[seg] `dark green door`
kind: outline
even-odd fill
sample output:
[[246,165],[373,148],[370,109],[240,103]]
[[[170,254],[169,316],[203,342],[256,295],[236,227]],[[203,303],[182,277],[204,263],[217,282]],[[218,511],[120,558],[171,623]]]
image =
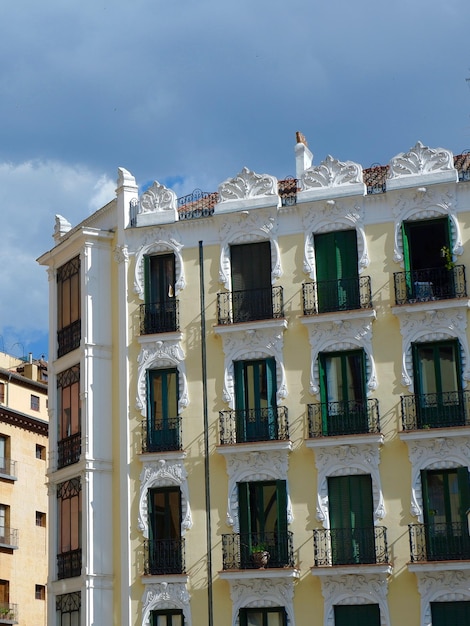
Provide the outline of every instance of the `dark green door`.
[[470,495],[468,469],[465,467],[453,469],[443,470],[429,470],[420,472],[422,483],[427,557],[428,561],[437,560],[458,560],[470,558],[470,541],[466,513],[470,505]]
[[176,310],[175,287],[175,258],[173,254],[165,254],[146,257],[146,262],[145,266],[146,274],[145,278],[146,288],[146,299],[148,323],[150,332],[164,332],[171,331],[176,329]]
[[375,546],[373,512],[372,484],[370,475],[347,475],[349,476],[328,477],[328,488],[332,557],[333,565],[354,564],[375,563]]
[[178,373],[176,369],[148,370],[148,388],[147,433],[147,451],[176,450],[180,449],[180,433],[178,411]]
[[362,350],[347,352],[321,353],[319,359],[320,382],[322,409],[323,434],[332,436],[368,432],[368,422],[367,405],[365,389],[365,358]]
[[458,341],[413,344],[413,358],[416,383],[418,428],[429,427],[457,426],[465,424],[465,412],[461,394],[460,353]]
[[175,574],[183,572],[182,563],[181,514],[181,493],[179,488],[167,487],[169,488],[160,488],[150,489],[148,494],[149,524],[150,535],[149,540],[149,570],[151,574]]
[[247,321],[272,318],[271,254],[269,242],[260,242],[247,244],[232,245],[230,249],[231,255],[232,299],[233,319],[234,323]]
[[268,567],[281,567],[288,564],[287,513],[286,481],[273,481],[265,482],[238,483],[239,500],[240,542],[241,564],[242,568],[256,568],[260,566],[257,560],[257,552],[264,551],[269,553]]
[[277,411],[276,404],[276,365],[274,357],[260,360],[234,362],[237,427],[237,441],[242,442],[276,440],[278,436]]
[[378,604],[366,604],[364,605],[338,605],[334,606],[334,626],[380,626],[380,609]]
[[449,602],[432,602],[431,606],[432,626],[467,626],[470,622],[470,601],[451,601]]
[[314,240],[318,297],[318,309],[320,313],[331,311],[350,310],[360,308],[358,269],[357,236],[355,229],[315,235]]

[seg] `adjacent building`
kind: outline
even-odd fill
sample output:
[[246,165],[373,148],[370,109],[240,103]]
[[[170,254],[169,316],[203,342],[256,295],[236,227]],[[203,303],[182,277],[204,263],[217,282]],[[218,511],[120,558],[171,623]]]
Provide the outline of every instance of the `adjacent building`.
[[33,360],[31,355],[23,360],[0,351],[0,624],[18,624],[22,626],[46,626],[46,594],[48,557],[47,516],[48,500],[46,484],[46,469],[48,444],[47,371],[47,363],[43,360]]
[[469,466],[470,462],[469,345],[466,270],[470,263],[470,156],[417,144],[385,165],[367,169],[329,156],[317,165],[301,133],[295,147],[295,177],[280,179],[244,168],[212,193],[198,192],[182,198],[158,182],[141,193],[132,174],[120,167],[115,199],[75,227],[57,215],[53,247],[38,260],[48,268],[50,295],[49,401],[52,433],[48,469],[50,550],[48,592],[50,624],[157,626],[369,626],[470,624]]

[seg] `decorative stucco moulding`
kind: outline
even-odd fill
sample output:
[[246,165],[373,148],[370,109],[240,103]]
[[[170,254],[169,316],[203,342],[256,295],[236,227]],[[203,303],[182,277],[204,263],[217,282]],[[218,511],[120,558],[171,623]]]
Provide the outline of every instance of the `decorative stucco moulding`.
[[214,210],[215,214],[266,207],[280,207],[281,200],[278,194],[278,186],[276,177],[266,174],[258,174],[244,167],[238,175],[223,182],[218,188],[219,202],[215,205]]
[[328,155],[324,161],[318,166],[313,166],[305,170],[302,175],[300,181],[301,191],[297,193],[297,202],[302,202],[358,195],[362,196],[366,195],[366,187],[363,181],[362,166],[351,161],[342,162]]
[[419,140],[416,145],[408,152],[399,154],[390,161],[389,168],[389,177],[387,180],[387,191],[392,190],[423,185],[447,182],[458,182],[458,173],[454,166],[453,155],[451,151],[441,148],[432,149],[423,145]]
[[155,181],[152,186],[143,193],[139,199],[137,217],[136,215],[137,226],[145,226],[171,223],[178,220],[177,203],[177,197],[174,191]]

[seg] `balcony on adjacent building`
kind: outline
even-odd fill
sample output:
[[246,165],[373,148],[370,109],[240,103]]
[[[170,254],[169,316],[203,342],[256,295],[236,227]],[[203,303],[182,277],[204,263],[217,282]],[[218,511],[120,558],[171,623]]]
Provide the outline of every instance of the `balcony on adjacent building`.
[[144,335],[179,331],[179,301],[175,298],[170,298],[164,302],[148,303],[140,305],[140,334]]
[[178,451],[182,449],[182,421],[181,417],[175,417],[173,418],[167,418],[162,420],[158,423],[154,423],[150,426],[147,419],[142,420],[142,453],[149,453],[171,451]]
[[390,558],[386,534],[386,528],[377,526],[365,528],[351,528],[317,529],[313,530],[314,554],[314,565],[318,567],[352,565],[389,564]]
[[361,276],[350,278],[304,283],[302,286],[303,314],[307,316],[323,313],[351,310],[372,309],[371,284],[370,276]]
[[18,624],[18,608],[17,604],[14,604],[6,602],[0,602],[0,624]]
[[272,568],[295,568],[293,544],[293,533],[289,531],[280,532],[238,533],[222,535],[223,570],[234,570]]
[[82,567],[82,548],[77,549],[57,554],[57,578],[58,580],[80,576]]
[[284,318],[283,291],[281,286],[270,287],[221,293],[217,294],[218,320],[218,324],[223,325],[245,322]]
[[308,413],[308,430],[309,438],[374,433],[380,433],[379,404],[377,399],[367,399],[336,402],[330,402],[311,404],[307,405]]
[[58,350],[57,355],[60,357],[79,347],[81,339],[81,320],[79,319],[61,329],[57,333]]
[[470,537],[468,531],[467,524],[462,522],[442,522],[444,523],[421,524],[409,524],[410,557],[411,563],[419,563],[437,561],[455,561],[470,560]]
[[445,267],[433,268],[399,272],[394,273],[395,303],[399,305],[467,297],[465,270],[465,266],[461,265],[456,265],[449,269]]
[[221,445],[230,445],[244,443],[270,441],[285,441],[289,440],[288,416],[288,409],[284,406],[280,407],[219,411],[220,439]]
[[8,457],[3,457],[3,455],[0,459],[0,479],[10,480],[17,480],[16,467],[16,461]]
[[144,575],[160,575],[185,574],[185,545],[183,537],[175,539],[167,539],[145,540],[144,545]]
[[18,530],[11,528],[7,526],[0,526],[0,549],[14,550],[18,548]]
[[470,425],[470,391],[455,391],[438,393],[405,395],[401,397],[401,413],[403,430],[408,431],[435,428],[445,428]]
[[81,433],[79,432],[58,441],[57,448],[58,459],[57,464],[58,469],[71,465],[79,461],[81,453]]

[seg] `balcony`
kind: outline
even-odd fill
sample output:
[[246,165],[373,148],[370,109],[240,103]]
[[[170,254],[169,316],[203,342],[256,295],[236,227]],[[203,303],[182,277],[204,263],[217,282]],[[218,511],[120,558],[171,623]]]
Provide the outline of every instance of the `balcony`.
[[171,451],[177,451],[182,449],[182,420],[180,416],[173,418],[168,418],[158,423],[153,423],[150,429],[148,427],[147,419],[142,421],[142,453],[149,453]]
[[278,193],[281,199],[281,206],[292,206],[296,204],[297,198],[297,192],[299,191],[298,184],[298,179],[292,177],[288,177],[288,178],[278,181]]
[[284,318],[283,301],[283,288],[280,286],[255,289],[222,293],[217,294],[218,320],[218,324],[223,325],[227,325],[237,323],[273,319]]
[[371,281],[369,276],[353,277],[335,280],[306,283],[302,284],[303,314],[307,316],[323,313],[349,310],[368,309],[372,308],[371,285]]
[[14,550],[18,548],[18,529],[9,528],[8,526],[2,526],[0,529],[0,549]]
[[60,357],[79,347],[81,338],[81,320],[77,320],[71,324],[57,331],[58,351],[58,357]]
[[380,433],[379,406],[377,399],[369,399],[338,402],[331,402],[311,404],[307,405],[308,428],[309,438],[374,433]]
[[222,535],[223,571],[231,570],[272,568],[295,568],[293,544],[293,532],[271,532],[226,534]]
[[144,545],[144,575],[160,575],[181,574],[185,574],[185,546],[183,537],[178,539],[145,540]]
[[220,438],[221,445],[229,445],[253,442],[289,440],[288,417],[288,410],[286,406],[278,407],[258,409],[228,410],[219,412]]
[[16,462],[8,457],[0,457],[0,479],[15,481],[17,480],[16,467]]
[[175,297],[164,302],[154,303],[149,303],[140,305],[140,334],[144,335],[168,332],[174,332],[179,330],[179,301]]
[[446,522],[442,523],[424,524],[409,524],[410,558],[412,563],[419,563],[435,561],[455,561],[470,560],[470,537],[468,531],[467,524],[459,522]]
[[389,564],[390,560],[386,534],[386,527],[357,528],[317,529],[313,531],[314,553],[314,565],[318,567],[331,566],[381,564]]
[[18,608],[17,604],[14,604],[6,602],[0,602],[0,624],[18,624]]
[[81,433],[79,432],[58,441],[57,446],[58,459],[57,464],[58,469],[78,462],[81,454]]
[[395,301],[397,305],[412,304],[419,302],[425,302],[467,297],[466,285],[465,268],[462,264],[449,269],[442,267],[394,273]]
[[470,403],[470,391],[454,391],[440,393],[407,395],[401,397],[401,411],[403,430],[405,431],[435,428],[444,428],[470,425],[469,409]]
[[80,576],[82,567],[82,548],[77,549],[61,553],[57,555],[57,578],[58,580]]

